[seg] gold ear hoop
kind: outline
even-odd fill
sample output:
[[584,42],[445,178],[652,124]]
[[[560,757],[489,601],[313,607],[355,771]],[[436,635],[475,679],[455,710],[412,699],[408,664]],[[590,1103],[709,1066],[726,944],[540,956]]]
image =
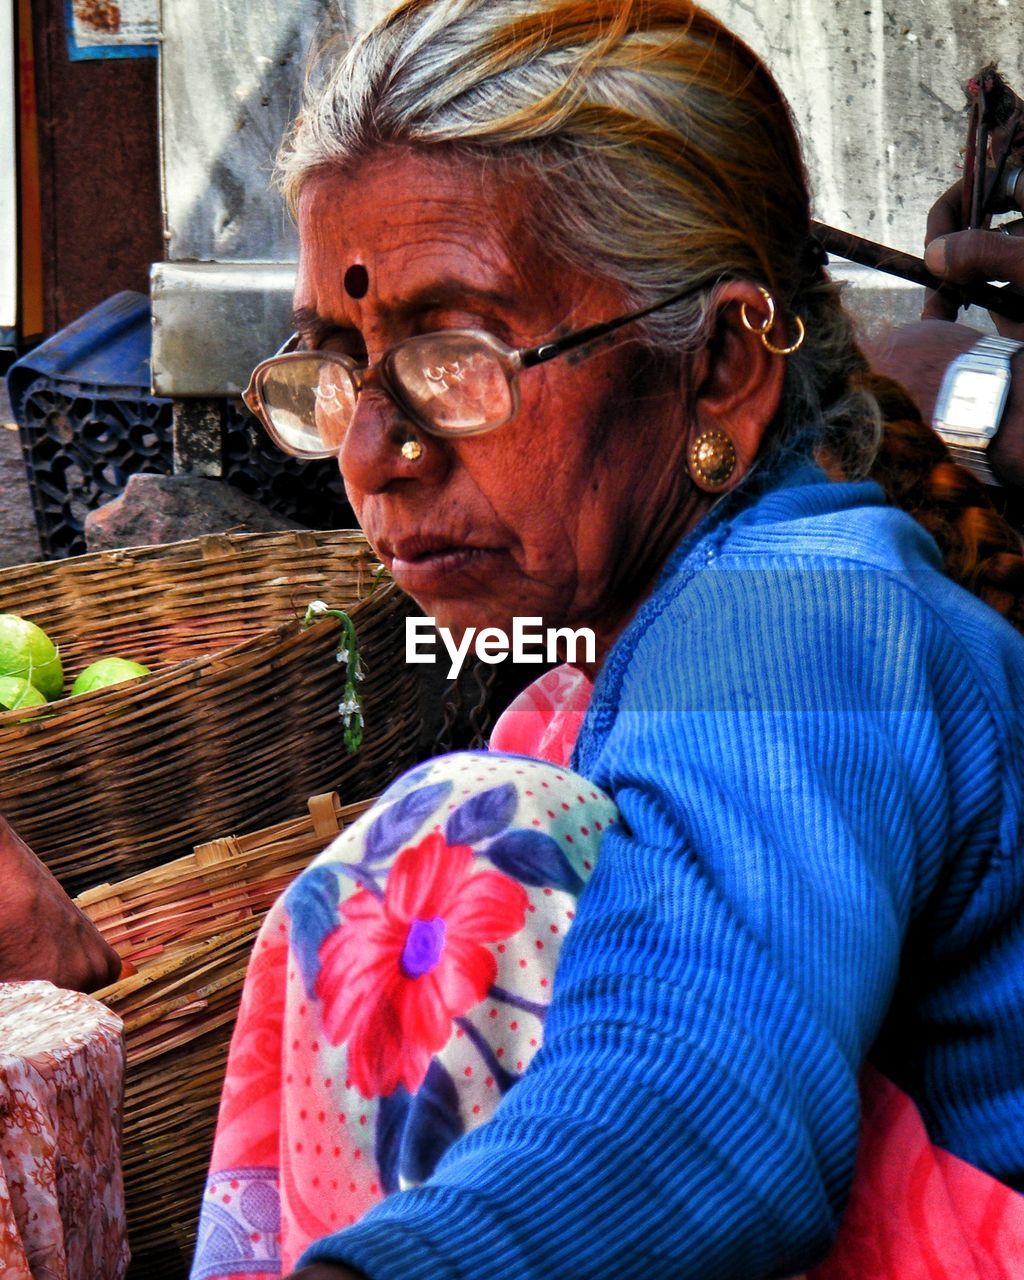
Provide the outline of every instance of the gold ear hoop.
[[744,302],[740,304],[740,316],[742,324],[747,331],[763,337],[773,328],[776,316],[776,305],[773,297],[769,291],[762,286],[756,286],[763,298],[768,308],[767,315],[761,325],[757,326],[751,323],[748,313],[748,303]]
[[760,326],[751,323],[748,313],[748,304],[745,302],[740,304],[740,319],[745,329],[759,337],[765,349],[774,355],[787,356],[796,352],[802,345],[805,338],[805,327],[799,316],[794,317],[797,336],[792,344],[784,347],[773,345],[768,336],[775,326],[777,318],[776,304],[770,292],[762,286],[756,286],[768,308],[767,314]]
[[777,347],[768,340],[767,331],[760,334],[760,339],[765,348],[772,354],[782,356],[788,356],[794,353],[802,346],[805,336],[805,326],[798,315],[793,317],[797,333],[795,341],[791,345],[783,347]]

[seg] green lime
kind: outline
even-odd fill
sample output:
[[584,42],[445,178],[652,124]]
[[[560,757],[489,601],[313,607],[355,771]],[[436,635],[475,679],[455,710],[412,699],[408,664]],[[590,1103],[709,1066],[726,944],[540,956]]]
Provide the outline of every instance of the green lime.
[[1,614],[0,619],[0,676],[17,676],[29,680],[49,702],[61,696],[63,685],[63,669],[57,648],[43,630],[35,624],[15,614]]
[[11,710],[46,704],[46,699],[36,688],[23,678],[14,676],[0,676],[0,707]]
[[93,691],[104,687],[149,674],[150,668],[136,662],[118,657],[110,657],[95,661],[82,671],[74,681],[71,691],[72,696]]

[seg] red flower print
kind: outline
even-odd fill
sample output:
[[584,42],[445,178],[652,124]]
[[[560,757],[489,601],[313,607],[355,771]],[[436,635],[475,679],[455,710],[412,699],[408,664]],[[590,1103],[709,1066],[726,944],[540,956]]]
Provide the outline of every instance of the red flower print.
[[350,1079],[365,1098],[388,1096],[402,1083],[412,1093],[422,1084],[432,1058],[450,1039],[452,1019],[482,1000],[496,977],[497,961],[485,944],[510,937],[523,927],[528,899],[525,889],[516,881],[494,870],[473,871],[474,853],[469,845],[448,845],[440,832],[399,853],[390,872],[383,901],[365,889],[357,892],[339,906],[344,922],[325,938],[319,952],[321,967],[316,985],[325,1031],[335,1045],[347,1041]]

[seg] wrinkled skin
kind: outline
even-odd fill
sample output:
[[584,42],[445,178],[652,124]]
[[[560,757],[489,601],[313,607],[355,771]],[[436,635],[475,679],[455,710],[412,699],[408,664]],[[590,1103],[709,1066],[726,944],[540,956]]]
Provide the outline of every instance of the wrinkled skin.
[[[379,384],[366,389],[337,456],[350,500],[363,529],[396,580],[437,622],[459,633],[468,626],[510,629],[512,616],[540,616],[547,626],[590,626],[604,651],[650,587],[667,554],[714,500],[690,482],[685,465],[687,443],[700,426],[727,425],[736,442],[743,472],[757,452],[763,420],[755,434],[721,422],[706,394],[726,359],[709,374],[708,356],[670,368],[644,355],[627,327],[581,357],[563,357],[520,374],[520,408],[514,419],[490,433],[452,441],[418,431]],[[299,201],[300,261],[295,301],[297,325],[306,346],[339,351],[374,364],[388,348],[411,335],[444,328],[484,329],[515,349],[630,311],[619,287],[550,257],[526,222],[532,188],[470,160],[395,147],[373,153],[348,170],[326,170],[308,179]],[[736,350],[764,381],[763,348],[737,324],[738,300],[761,304],[753,286],[732,285],[722,291]],[[369,290],[353,299],[343,283],[353,264],[366,267]],[[417,462],[403,458],[400,445],[414,433],[425,451]],[[768,381],[777,400],[782,361]]]
[[0,816],[0,881],[4,886],[4,903],[0,918],[0,981],[45,979],[64,989],[93,991],[117,979],[121,969],[120,958],[11,827]]

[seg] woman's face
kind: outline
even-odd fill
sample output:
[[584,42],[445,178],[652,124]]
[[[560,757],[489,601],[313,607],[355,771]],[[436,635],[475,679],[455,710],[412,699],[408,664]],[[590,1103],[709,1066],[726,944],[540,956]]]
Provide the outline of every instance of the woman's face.
[[[438,623],[460,633],[466,627],[496,626],[510,632],[513,616],[540,616],[546,625],[592,626],[605,644],[621,629],[672,545],[698,515],[700,502],[685,477],[685,420],[678,376],[643,356],[628,327],[586,360],[573,353],[519,375],[520,409],[513,419],[491,433],[450,442],[418,431],[378,384],[365,389],[337,455],[348,494],[361,526],[394,577]],[[339,351],[374,364],[391,346],[413,335],[448,328],[481,328],[514,347],[529,346],[629,310],[617,287],[550,258],[525,226],[531,186],[497,178],[484,165],[436,154],[389,148],[348,169],[313,175],[303,188],[299,210],[301,248],[296,300],[297,324],[307,346]],[[418,461],[404,458],[400,445],[414,435],[424,448]]]

